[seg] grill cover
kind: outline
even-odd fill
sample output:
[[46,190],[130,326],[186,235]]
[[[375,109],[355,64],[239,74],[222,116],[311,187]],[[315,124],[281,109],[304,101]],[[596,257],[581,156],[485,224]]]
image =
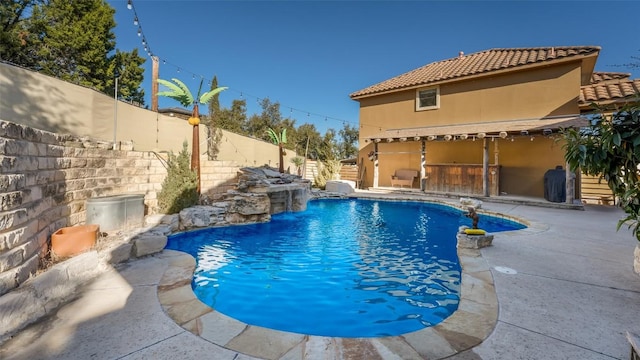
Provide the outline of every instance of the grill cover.
[[544,176],[544,198],[549,201],[558,203],[566,201],[566,174],[564,169],[560,165],[555,169],[551,169],[546,172]]

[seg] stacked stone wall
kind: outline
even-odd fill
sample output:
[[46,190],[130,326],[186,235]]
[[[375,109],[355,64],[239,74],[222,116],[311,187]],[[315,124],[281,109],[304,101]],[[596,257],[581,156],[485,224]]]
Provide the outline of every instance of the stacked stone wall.
[[201,178],[202,194],[211,195],[225,193],[236,188],[238,180],[238,174],[240,167],[237,162],[233,161],[211,160],[207,160],[206,157],[201,157]]
[[166,174],[166,169],[155,153],[124,150],[112,150],[110,143],[47,132],[0,120],[0,295],[19,285],[36,272],[40,260],[48,251],[51,234],[60,228],[84,223],[86,215],[85,206],[87,198],[120,194],[145,194],[145,208],[153,210],[157,203],[157,193]]
[[[158,153],[145,151],[133,151],[133,144],[119,144],[119,150],[113,150],[113,143],[44,131],[5,121],[0,121],[0,296],[16,287],[37,271],[39,262],[48,252],[51,234],[62,227],[84,224],[86,217],[86,200],[95,197],[128,194],[144,194],[145,215],[157,212],[157,197],[167,173],[164,160]],[[232,161],[202,161],[202,181],[203,193],[214,193],[225,192],[235,186],[239,167]]]

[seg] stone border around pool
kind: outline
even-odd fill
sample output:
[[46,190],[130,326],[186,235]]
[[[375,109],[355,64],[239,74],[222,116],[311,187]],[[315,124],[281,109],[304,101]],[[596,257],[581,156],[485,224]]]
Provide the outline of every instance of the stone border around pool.
[[158,286],[158,297],[164,311],[180,326],[210,342],[237,352],[264,359],[287,360],[324,357],[342,359],[371,359],[397,357],[404,359],[437,359],[450,356],[480,344],[493,330],[497,321],[498,305],[492,275],[486,261],[481,257],[479,249],[458,249],[462,272],[461,297],[458,310],[440,324],[399,336],[372,338],[337,338],[305,335],[274,330],[245,324],[218,312],[197,299],[190,285],[197,262],[190,254],[172,250],[164,250],[169,264]]
[[[462,270],[461,279],[461,295],[458,308],[453,314],[437,325],[398,336],[371,338],[341,338],[306,335],[275,330],[246,324],[220,313],[198,300],[191,287],[191,283],[196,265],[195,257],[183,252],[165,249],[163,253],[170,263],[158,286],[158,297],[164,311],[181,327],[210,342],[225,348],[258,358],[274,360],[296,360],[322,358],[345,359],[374,359],[397,358],[412,360],[445,358],[479,345],[492,333],[498,318],[498,301],[490,268],[478,249],[457,248],[457,252]],[[525,224],[527,228],[519,230],[500,232],[500,236],[524,236],[548,230],[547,225],[480,209],[479,213],[505,218]],[[462,209],[459,205],[444,201],[419,199],[408,196],[404,198],[366,197],[362,198],[396,201],[425,201]]]

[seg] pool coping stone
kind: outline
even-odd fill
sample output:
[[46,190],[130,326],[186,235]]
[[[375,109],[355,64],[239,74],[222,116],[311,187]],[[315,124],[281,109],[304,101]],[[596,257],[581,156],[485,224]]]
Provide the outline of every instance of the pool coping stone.
[[314,354],[334,353],[335,358],[348,359],[362,358],[365,353],[369,359],[399,358],[404,359],[438,359],[448,357],[478,345],[491,334],[496,325],[498,317],[498,303],[492,276],[488,264],[482,257],[478,249],[459,249],[458,254],[462,270],[461,293],[458,310],[442,322],[434,326],[397,336],[373,338],[337,338],[290,333],[246,324],[218,312],[200,301],[192,291],[191,282],[197,262],[190,254],[174,250],[164,250],[169,259],[169,265],[162,277],[157,290],[160,303],[164,312],[184,329],[216,345],[258,358],[274,360],[290,360],[310,358]]

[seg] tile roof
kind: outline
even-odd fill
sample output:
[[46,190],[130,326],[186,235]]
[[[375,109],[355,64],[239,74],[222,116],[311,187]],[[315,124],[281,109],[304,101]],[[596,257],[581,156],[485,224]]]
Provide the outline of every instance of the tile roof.
[[583,127],[588,125],[588,121],[580,116],[573,115],[571,116],[565,116],[514,120],[464,124],[423,127],[418,128],[390,129],[381,132],[367,137],[369,139],[412,139],[416,137],[441,136],[449,135],[456,136],[463,134],[470,136],[480,133],[484,133],[490,136],[495,136],[502,131],[513,134],[519,134],[525,130],[529,132],[541,132],[545,129],[550,129],[555,130],[563,128]]
[[581,107],[587,106],[594,102],[600,103],[630,100],[640,101],[640,79],[626,79],[613,82],[603,82],[582,86],[580,90],[579,105]]
[[425,85],[432,83],[456,79],[489,72],[520,67],[526,65],[593,54],[598,55],[601,47],[595,46],[575,46],[571,47],[510,48],[492,49],[466,55],[461,54],[457,57],[432,63],[350,94],[352,99],[388,91]]
[[628,79],[631,75],[630,73],[612,72],[593,72],[590,83],[592,84],[604,82],[614,80]]

